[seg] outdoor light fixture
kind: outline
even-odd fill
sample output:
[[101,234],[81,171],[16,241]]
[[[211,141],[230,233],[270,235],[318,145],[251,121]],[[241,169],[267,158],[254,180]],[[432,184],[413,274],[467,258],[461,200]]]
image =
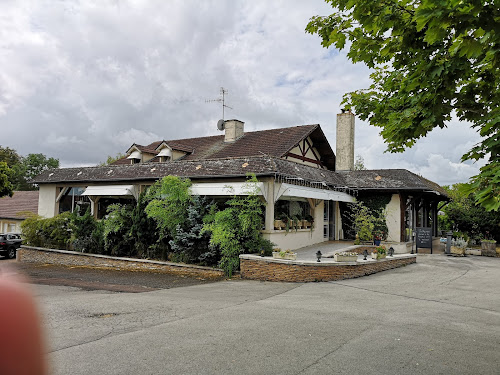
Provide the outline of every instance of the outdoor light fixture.
[[394,248],[391,246],[388,250],[388,255],[391,257],[393,257],[394,253]]
[[363,260],[367,260],[368,252],[366,249],[363,251],[363,256],[364,256]]
[[316,254],[317,258],[317,262],[320,262],[320,258],[321,260],[322,255],[321,251],[318,250]]

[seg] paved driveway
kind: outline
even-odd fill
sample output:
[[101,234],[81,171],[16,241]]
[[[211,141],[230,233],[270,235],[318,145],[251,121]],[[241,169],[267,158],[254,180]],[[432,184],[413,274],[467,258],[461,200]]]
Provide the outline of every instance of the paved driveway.
[[89,291],[74,287],[37,285],[33,287],[43,314],[50,350],[50,358],[54,374],[356,374],[497,374],[500,367],[500,258],[452,258],[441,255],[419,255],[417,264],[357,279],[323,283],[296,284],[236,280],[140,293],[121,293],[97,290]]

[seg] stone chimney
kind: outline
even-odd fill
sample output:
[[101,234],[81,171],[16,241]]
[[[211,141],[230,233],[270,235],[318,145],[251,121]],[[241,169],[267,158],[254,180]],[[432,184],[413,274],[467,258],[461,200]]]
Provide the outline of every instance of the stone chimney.
[[336,143],[336,170],[354,170],[354,148],[355,126],[355,115],[349,110],[342,109],[342,113],[337,114]]
[[225,140],[223,140],[227,143],[231,142],[235,142],[238,139],[244,135],[244,122],[234,119],[230,120],[226,120],[224,123],[225,135]]

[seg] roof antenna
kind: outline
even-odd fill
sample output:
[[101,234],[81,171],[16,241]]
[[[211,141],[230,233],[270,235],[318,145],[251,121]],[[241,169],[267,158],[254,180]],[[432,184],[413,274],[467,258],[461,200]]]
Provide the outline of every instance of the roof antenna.
[[229,94],[228,93],[228,90],[221,87],[220,89],[220,93],[221,97],[217,99],[209,100],[204,101],[207,102],[217,102],[222,103],[222,119],[218,121],[218,122],[217,126],[219,130],[224,130],[224,126],[225,108],[233,109],[233,108],[225,104],[225,95]]

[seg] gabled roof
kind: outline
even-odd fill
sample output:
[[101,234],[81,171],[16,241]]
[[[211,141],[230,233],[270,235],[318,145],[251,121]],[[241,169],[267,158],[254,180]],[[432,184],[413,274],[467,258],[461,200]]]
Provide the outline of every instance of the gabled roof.
[[26,212],[30,212],[37,215],[38,209],[38,205],[39,191],[15,191],[12,197],[4,197],[0,198],[0,218],[5,219],[13,219],[18,220],[27,218]]
[[[175,140],[159,141],[147,146],[140,146],[150,150],[154,144],[156,148],[164,142],[169,145],[172,149],[184,151],[188,153],[182,160],[202,160],[235,158],[261,156],[265,155],[280,158],[285,156],[287,152],[294,148],[305,138],[310,137],[322,157],[322,162],[328,169],[335,170],[335,155],[319,125],[315,124],[250,132],[245,132],[243,136],[238,139],[234,142],[228,143],[224,142],[224,135],[183,139]],[[127,161],[123,162],[121,159],[114,163],[115,165],[126,164],[131,164]],[[156,162],[158,158],[153,158],[148,162]]]
[[361,190],[409,190],[433,192],[446,197],[448,196],[445,190],[438,184],[407,170],[401,169],[380,169],[376,170],[337,171],[337,173],[342,176],[347,186],[351,187],[355,187]]

